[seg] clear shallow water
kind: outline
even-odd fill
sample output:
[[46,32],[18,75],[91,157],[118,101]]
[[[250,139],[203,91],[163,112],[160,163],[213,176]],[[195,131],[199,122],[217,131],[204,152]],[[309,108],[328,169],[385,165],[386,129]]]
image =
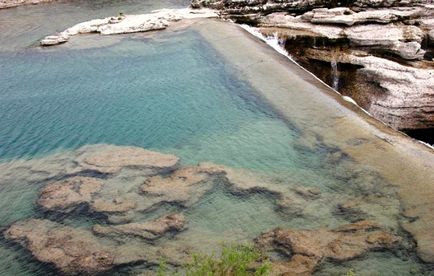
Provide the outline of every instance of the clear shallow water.
[[[367,210],[372,216],[396,230],[399,217],[399,204],[392,189],[384,188],[385,181],[370,168],[365,168],[342,155],[338,148],[317,141],[314,146],[302,138],[303,130],[294,128],[290,122],[284,120],[261,99],[250,86],[237,78],[229,65],[195,32],[187,31],[171,36],[160,34],[146,38],[115,37],[101,38],[104,48],[75,49],[61,47],[46,51],[31,49],[0,54],[0,158],[12,167],[23,162],[22,175],[2,171],[0,193],[0,219],[2,227],[22,218],[44,216],[34,207],[38,191],[44,183],[38,182],[37,171],[26,171],[24,159],[42,160],[41,166],[52,166],[46,159],[56,152],[60,154],[55,163],[68,159],[69,151],[88,144],[101,143],[138,146],[176,154],[182,158],[184,164],[194,164],[201,161],[211,161],[233,167],[251,169],[277,177],[275,185],[294,187],[315,187],[321,190],[323,199],[303,205],[303,216],[276,212],[275,197],[260,193],[242,197],[231,194],[224,188],[218,186],[185,213],[190,222],[189,230],[179,234],[175,243],[185,244],[198,250],[213,251],[223,241],[249,241],[263,231],[279,226],[302,228],[331,227],[346,223],[350,219],[333,214],[336,203],[350,199],[373,196]],[[411,257],[397,256],[387,252],[371,255],[343,266],[327,264],[318,272],[325,274],[344,274],[348,267],[354,268],[358,275],[372,275],[371,265],[382,274],[391,271],[386,268],[393,265],[397,275],[427,274],[426,269]],[[6,275],[24,275],[47,274],[51,269],[30,259],[27,253],[15,246],[2,242],[0,248],[0,273]],[[93,221],[71,218],[66,224],[88,228]]]
[[295,151],[288,144],[297,132],[289,130],[285,122],[279,120],[255,95],[250,87],[230,76],[230,68],[217,58],[210,47],[199,39],[195,33],[189,32],[184,35],[161,41],[129,40],[104,49],[74,50],[49,52],[31,51],[13,56],[0,54],[0,82],[6,84],[0,91],[0,159],[27,158],[63,149],[72,149],[88,144],[102,143],[124,145],[131,145],[168,151],[180,154],[186,161],[197,162],[212,157],[214,161],[227,163],[231,165],[260,168],[265,166],[285,168]]

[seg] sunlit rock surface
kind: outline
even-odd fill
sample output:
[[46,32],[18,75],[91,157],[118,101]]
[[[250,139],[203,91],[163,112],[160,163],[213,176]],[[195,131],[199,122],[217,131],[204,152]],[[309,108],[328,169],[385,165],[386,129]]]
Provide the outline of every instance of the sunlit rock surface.
[[216,17],[217,15],[211,10],[204,10],[196,11],[188,9],[162,9],[149,14],[127,15],[122,15],[100,19],[96,19],[80,23],[58,34],[47,36],[40,41],[40,46],[51,46],[67,42],[71,36],[89,33],[99,33],[103,35],[120,34],[142,32],[153,31],[165,29],[172,23],[185,19],[203,18]]

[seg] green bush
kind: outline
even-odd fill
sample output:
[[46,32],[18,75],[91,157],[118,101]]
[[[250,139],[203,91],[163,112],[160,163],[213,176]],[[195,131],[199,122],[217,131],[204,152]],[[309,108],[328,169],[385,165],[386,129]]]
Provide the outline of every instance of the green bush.
[[193,259],[191,263],[186,266],[186,276],[242,276],[253,275],[257,276],[268,275],[271,267],[270,263],[262,253],[256,248],[250,245],[232,245],[230,246],[223,246],[221,256],[217,258],[208,255],[198,254],[193,255]]

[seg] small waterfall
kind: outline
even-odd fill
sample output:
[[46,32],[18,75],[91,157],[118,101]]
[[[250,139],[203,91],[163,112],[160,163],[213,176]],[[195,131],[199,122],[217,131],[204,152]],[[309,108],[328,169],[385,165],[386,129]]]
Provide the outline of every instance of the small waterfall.
[[331,63],[331,68],[332,84],[332,88],[336,90],[338,90],[339,86],[339,72],[337,67],[337,63],[336,60],[332,60]]

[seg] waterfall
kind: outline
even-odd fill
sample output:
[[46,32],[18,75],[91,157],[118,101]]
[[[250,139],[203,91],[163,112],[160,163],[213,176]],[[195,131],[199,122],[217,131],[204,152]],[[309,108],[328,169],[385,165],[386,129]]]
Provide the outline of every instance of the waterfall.
[[336,60],[332,60],[331,63],[331,68],[332,84],[332,88],[336,90],[338,90],[339,86],[339,74],[337,66],[337,64]]

